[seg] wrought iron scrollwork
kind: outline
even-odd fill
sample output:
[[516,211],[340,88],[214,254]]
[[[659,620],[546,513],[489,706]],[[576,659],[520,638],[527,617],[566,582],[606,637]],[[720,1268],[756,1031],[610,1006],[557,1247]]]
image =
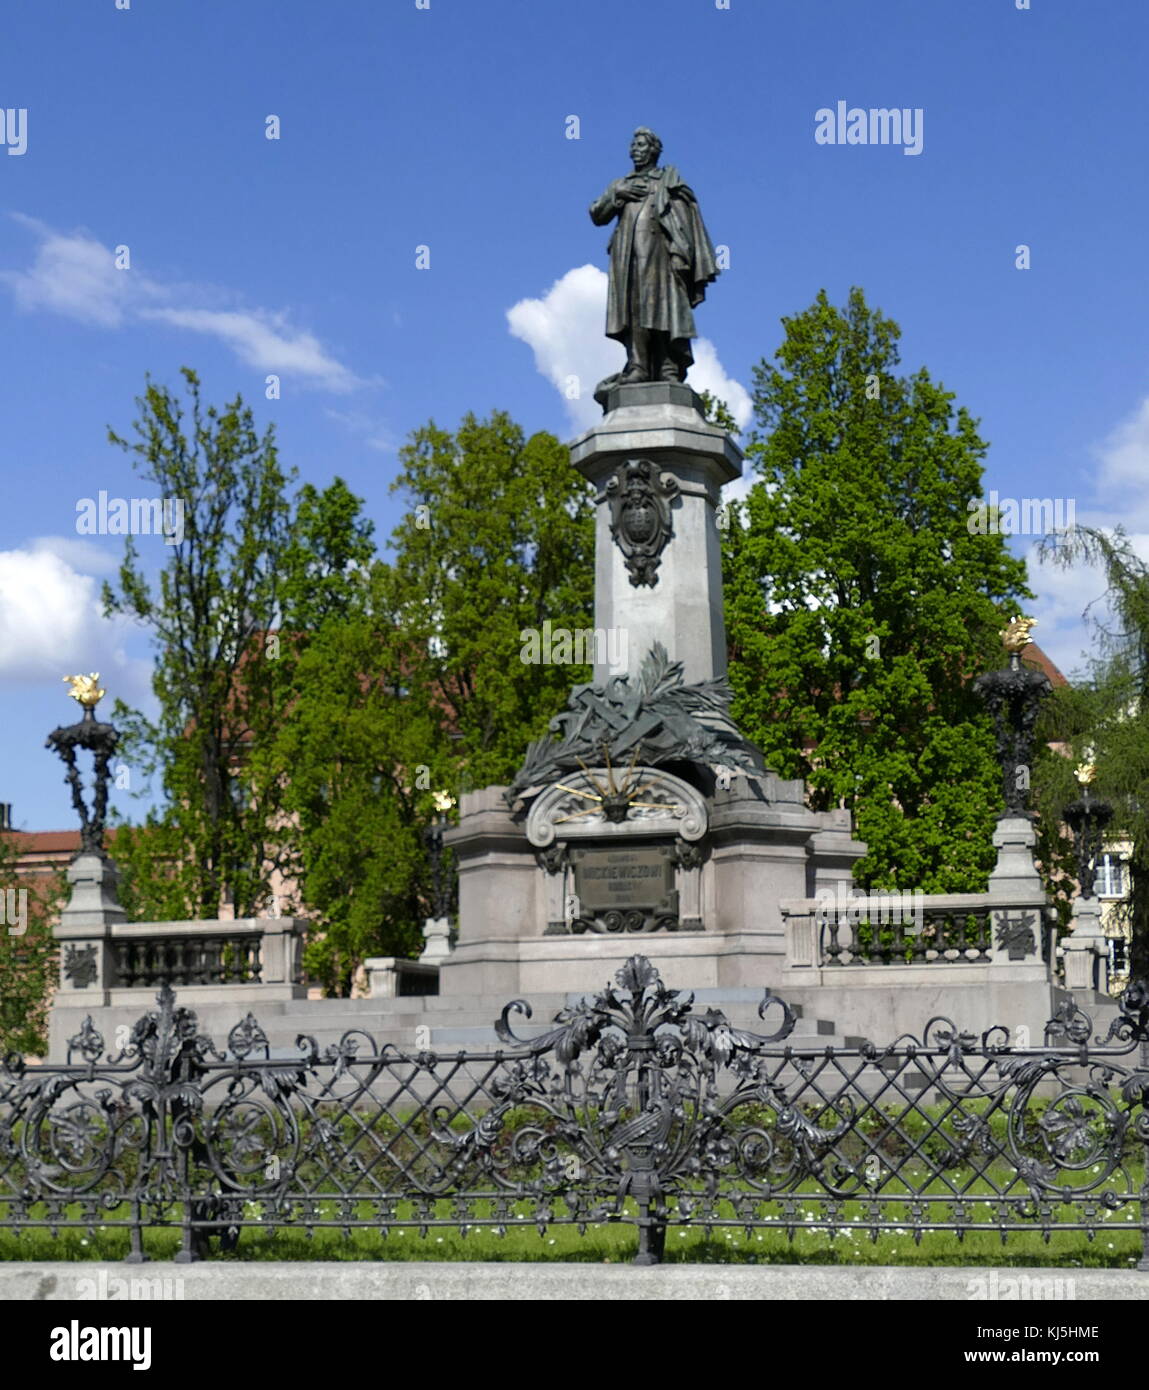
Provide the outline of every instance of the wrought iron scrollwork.
[[738,1026],[718,1009],[695,1010],[693,996],[667,987],[650,961],[636,954],[603,991],[570,1004],[536,1037],[524,1033],[530,1006],[513,1000],[495,1024],[496,1050],[406,1052],[355,1029],[327,1048],[300,1036],[294,1057],[275,1056],[264,1027],[250,1013],[233,1027],[221,1052],[166,986],[114,1055],[90,1018],[71,1039],[67,1063],[31,1065],[14,1056],[0,1063],[0,1226],[63,1228],[99,1224],[128,1229],[138,1259],[147,1230],[175,1225],[182,1231],[185,1260],[209,1254],[212,1237],[228,1247],[248,1228],[466,1228],[628,1223],[638,1232],[638,1262],[658,1261],[670,1226],[779,1231],[789,1238],[812,1222],[829,1232],[950,1231],[1100,1231],[1108,1221],[1139,1220],[1149,1139],[1149,1073],[1133,1056],[1149,1034],[1149,988],[1128,989],[1106,1043],[1093,1036],[1093,1022],[1070,1002],[1050,1024],[1041,1047],[1021,1047],[1004,1026],[977,1035],[940,1016],[888,1046],[823,1047],[798,1033],[795,1011],[768,991],[758,1008],[761,1032]]

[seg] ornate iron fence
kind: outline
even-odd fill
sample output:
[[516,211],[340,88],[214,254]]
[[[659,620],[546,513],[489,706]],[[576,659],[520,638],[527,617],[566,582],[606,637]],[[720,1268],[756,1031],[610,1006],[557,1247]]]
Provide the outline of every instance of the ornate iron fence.
[[232,1246],[246,1229],[497,1228],[624,1222],[638,1229],[637,1264],[658,1262],[670,1226],[866,1234],[987,1231],[1001,1236],[1078,1230],[1092,1237],[1118,1223],[1141,1232],[1143,1269],[1149,1270],[1149,1046],[1149,987],[1128,989],[1106,1039],[1094,1039],[1091,1020],[1068,1005],[1050,1024],[1043,1047],[1013,1047],[1005,1027],[974,1037],[941,1017],[883,1049],[789,1046],[795,1015],[767,992],[758,1014],[778,1021],[765,1035],[735,1029],[719,1011],[694,1012],[691,996],[666,990],[649,960],[636,955],[602,994],[561,1011],[550,1030],[529,1040],[514,1036],[512,1019],[531,1012],[521,1000],[509,1004],[495,1027],[502,1049],[453,1053],[405,1052],[356,1030],[325,1051],[303,1036],[293,1058],[274,1057],[258,1021],[248,1014],[218,1050],[166,985],[121,1050],[111,1057],[90,1018],[71,1042],[68,1063],[31,1066],[9,1056],[0,1070],[0,1228],[125,1228],[136,1260],[148,1229],[178,1227],[184,1261],[208,1255],[213,1236]]

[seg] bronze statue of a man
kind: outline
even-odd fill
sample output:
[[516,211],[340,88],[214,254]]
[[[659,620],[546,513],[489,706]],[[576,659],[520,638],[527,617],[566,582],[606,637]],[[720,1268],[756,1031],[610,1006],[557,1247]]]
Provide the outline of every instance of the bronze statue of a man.
[[596,226],[619,218],[608,247],[610,258],[606,335],[622,343],[628,352],[624,371],[601,382],[595,394],[601,402],[610,386],[653,381],[682,382],[693,359],[690,340],[696,333],[692,309],[704,300],[706,285],[718,276],[715,254],[693,193],[673,166],[658,167],[662,144],[654,132],[642,126],[635,131],[629,151],[635,171],[613,182],[589,210]]

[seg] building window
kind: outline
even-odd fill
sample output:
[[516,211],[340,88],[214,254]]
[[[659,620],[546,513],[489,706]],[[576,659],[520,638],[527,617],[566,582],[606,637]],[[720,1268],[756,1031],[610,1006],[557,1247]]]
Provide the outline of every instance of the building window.
[[1111,974],[1118,976],[1125,976],[1128,972],[1129,965],[1128,960],[1128,942],[1123,938],[1110,938],[1110,948]]
[[1119,898],[1125,895],[1125,862],[1115,855],[1105,853],[1096,860],[1095,873],[1094,892],[1096,896]]

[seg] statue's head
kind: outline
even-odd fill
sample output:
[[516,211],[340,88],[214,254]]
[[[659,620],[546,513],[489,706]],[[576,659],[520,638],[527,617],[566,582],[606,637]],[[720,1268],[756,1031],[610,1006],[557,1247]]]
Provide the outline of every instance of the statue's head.
[[662,143],[658,136],[651,130],[645,127],[639,127],[634,132],[630,147],[630,155],[637,168],[650,162],[657,162],[662,150]]

